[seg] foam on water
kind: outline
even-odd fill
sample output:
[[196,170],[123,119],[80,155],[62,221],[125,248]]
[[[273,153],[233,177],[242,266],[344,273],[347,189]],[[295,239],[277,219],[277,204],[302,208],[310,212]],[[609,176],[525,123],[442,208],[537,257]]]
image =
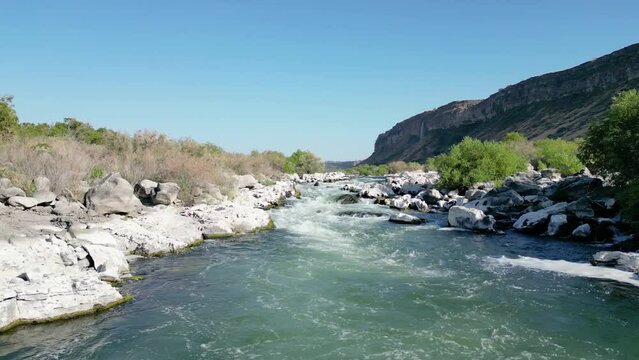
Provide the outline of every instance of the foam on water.
[[485,259],[490,264],[502,266],[514,266],[543,271],[550,271],[573,276],[608,280],[612,280],[637,286],[639,286],[639,277],[633,273],[612,268],[594,266],[588,263],[583,263],[571,262],[563,260],[550,260],[528,257],[509,258],[502,256],[497,258],[489,257]]

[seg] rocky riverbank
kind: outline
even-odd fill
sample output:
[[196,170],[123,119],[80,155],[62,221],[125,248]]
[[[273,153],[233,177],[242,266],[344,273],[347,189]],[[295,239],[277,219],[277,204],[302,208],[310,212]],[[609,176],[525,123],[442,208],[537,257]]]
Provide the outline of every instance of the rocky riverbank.
[[[436,187],[440,176],[435,172],[407,172],[387,177],[384,182],[363,184],[346,184],[342,189],[355,193],[360,197],[374,199],[375,203],[401,211],[410,210],[421,212],[446,212],[449,226],[485,233],[500,233],[510,230],[552,238],[599,244],[610,247],[604,251],[593,251],[593,264],[617,267],[626,271],[639,272],[639,254],[610,251],[620,249],[636,251],[636,238],[621,220],[620,209],[611,189],[603,179],[591,175],[586,169],[578,174],[566,177],[551,169],[537,171],[531,168],[528,172],[518,173],[505,179],[500,186],[490,183],[477,184],[467,189],[444,189]],[[394,222],[416,224],[422,221],[417,217],[402,213],[389,219]]]
[[0,333],[16,326],[64,319],[103,310],[129,300],[127,294],[121,294],[112,284],[132,277],[129,261],[141,256],[153,256],[176,252],[200,243],[206,239],[228,237],[274,228],[273,221],[266,210],[281,205],[287,197],[300,196],[295,187],[296,182],[321,181],[333,181],[337,178],[344,178],[344,174],[315,174],[302,178],[290,176],[266,186],[259,183],[252,175],[236,176],[237,193],[232,200],[223,195],[215,185],[203,184],[196,192],[196,205],[184,207],[178,198],[179,188],[175,183],[158,183],[151,180],[143,180],[133,186],[114,172],[86,191],[83,201],[77,201],[70,192],[56,194],[50,191],[49,181],[45,178],[33,179],[33,190],[29,196],[21,189],[11,186],[9,179],[0,179]]

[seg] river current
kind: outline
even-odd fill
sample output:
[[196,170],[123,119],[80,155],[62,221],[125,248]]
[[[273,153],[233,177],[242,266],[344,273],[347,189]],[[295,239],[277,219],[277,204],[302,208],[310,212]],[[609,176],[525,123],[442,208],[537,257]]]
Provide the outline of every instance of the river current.
[[504,235],[483,235],[446,228],[446,215],[431,213],[420,215],[428,220],[424,225],[399,225],[386,221],[391,210],[369,203],[338,205],[333,199],[342,192],[337,184],[299,187],[304,196],[270,212],[278,229],[235,239],[207,242],[186,253],[136,261],[132,267],[133,273],[145,276],[143,280],[126,282],[122,290],[135,296],[133,301],[104,313],[63,322],[21,328],[0,336],[0,359],[448,359],[639,359],[639,277],[612,269],[590,267],[588,260],[597,247],[509,232]]

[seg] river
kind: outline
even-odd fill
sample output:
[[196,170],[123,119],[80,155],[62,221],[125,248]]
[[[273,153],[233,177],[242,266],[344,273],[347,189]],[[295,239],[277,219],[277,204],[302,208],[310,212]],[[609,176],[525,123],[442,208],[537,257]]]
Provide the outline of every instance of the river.
[[144,280],[127,282],[122,289],[135,297],[132,301],[104,313],[63,322],[21,328],[0,336],[0,359],[54,358],[61,359],[501,359],[639,359],[639,286],[638,278],[610,269],[589,267],[588,260],[597,247],[512,233],[488,236],[445,228],[445,214],[423,214],[428,221],[425,225],[401,225],[388,222],[385,216],[362,216],[356,213],[390,213],[388,209],[373,204],[339,205],[333,199],[341,192],[338,184],[300,187],[303,197],[271,212],[278,229],[231,240],[210,241],[186,253],[137,261],[132,267],[134,273],[144,275]]

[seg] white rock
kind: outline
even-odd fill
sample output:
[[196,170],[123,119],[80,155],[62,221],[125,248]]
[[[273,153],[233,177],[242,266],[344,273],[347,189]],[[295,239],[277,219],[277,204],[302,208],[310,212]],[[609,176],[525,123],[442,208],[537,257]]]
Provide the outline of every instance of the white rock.
[[550,236],[555,236],[561,233],[561,231],[565,228],[568,223],[567,215],[563,214],[554,214],[556,215],[551,215],[546,234]]
[[411,204],[412,200],[410,195],[402,195],[404,196],[397,197],[390,200],[390,202],[389,206],[392,208],[402,210],[408,209]]
[[114,218],[96,225],[108,231],[125,246],[126,252],[141,255],[151,255],[160,253],[171,252],[187,247],[202,240],[201,225],[191,218],[180,214],[180,210],[173,207],[152,207],[141,215],[130,219]]
[[482,210],[461,206],[454,206],[449,209],[448,216],[448,221],[451,227],[457,227],[477,231],[490,232],[494,231],[495,220],[492,216],[484,214]]
[[545,228],[549,217],[556,214],[564,213],[568,203],[562,202],[540,210],[527,213],[521,215],[517,221],[513,224],[513,228],[520,231],[525,231],[542,230],[540,229]]
[[41,190],[36,192],[35,192],[32,197],[37,200],[37,205],[50,205],[54,204],[56,200],[56,196],[53,192],[46,190]]
[[587,239],[590,237],[591,233],[591,228],[589,224],[582,224],[573,230],[572,235],[574,238],[579,239]]
[[235,178],[237,182],[237,187],[238,189],[249,188],[249,189],[253,188],[258,185],[258,182],[253,175],[247,174],[248,175],[244,175],[236,176]]
[[19,207],[25,209],[29,209],[38,205],[38,200],[34,198],[30,197],[22,196],[14,196],[8,199],[8,203],[10,206]]
[[157,188],[157,190],[153,199],[153,203],[156,204],[169,205],[173,204],[177,201],[180,188],[176,183],[160,183]]
[[135,195],[142,199],[152,199],[155,195],[158,184],[157,182],[147,179],[143,179],[134,186],[134,191]]
[[389,221],[394,223],[409,224],[420,224],[424,222],[423,220],[417,217],[408,214],[402,213],[395,213],[397,214],[392,214],[389,219]]
[[100,215],[107,214],[128,214],[136,212],[140,209],[142,205],[139,199],[134,195],[132,186],[117,173],[111,173],[103,179],[95,186],[89,189],[85,196],[85,200],[87,209],[91,210]]
[[98,275],[101,280],[114,281],[120,280],[121,276],[129,274],[129,266],[124,253],[116,249],[110,247],[87,244],[82,246],[87,252],[92,261],[93,266],[98,273]]

